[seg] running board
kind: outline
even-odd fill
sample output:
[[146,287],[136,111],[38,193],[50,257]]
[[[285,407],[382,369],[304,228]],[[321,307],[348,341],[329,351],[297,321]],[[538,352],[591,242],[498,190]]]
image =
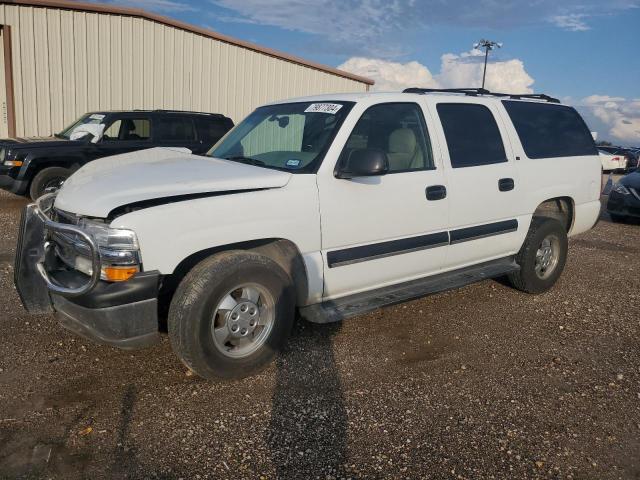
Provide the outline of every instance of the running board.
[[511,256],[454,271],[439,274],[403,283],[327,301],[301,308],[300,315],[308,321],[315,323],[330,323],[340,321],[350,317],[366,313],[382,307],[399,303],[418,298],[430,294],[458,288],[480,281],[501,276],[519,271],[520,267]]

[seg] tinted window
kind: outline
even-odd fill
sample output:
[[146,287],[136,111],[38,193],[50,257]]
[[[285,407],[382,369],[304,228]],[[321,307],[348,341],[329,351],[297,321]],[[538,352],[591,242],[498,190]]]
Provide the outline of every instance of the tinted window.
[[194,124],[190,118],[172,117],[157,117],[155,121],[155,136],[159,142],[176,142],[195,141],[196,135]]
[[196,118],[196,124],[199,138],[206,144],[213,145],[229,131],[233,126],[231,120],[225,119],[204,117],[202,118]]
[[571,107],[530,102],[502,101],[519,136],[526,155],[531,159],[570,156],[597,155],[595,144],[590,132],[580,115]]
[[148,119],[138,118],[122,118],[114,121],[105,131],[103,136],[103,140],[108,141],[133,141],[148,140],[150,137],[150,122]]
[[347,162],[353,151],[360,149],[374,149],[384,151],[389,159],[389,172],[397,172],[430,169],[434,168],[433,158],[426,127],[420,107],[416,104],[408,103],[380,104],[369,108],[358,121],[347,142],[341,155],[340,162]]
[[437,105],[437,109],[445,135],[451,162],[453,168],[467,167],[499,163],[507,161],[503,143],[497,124],[493,115],[487,107],[477,104],[455,104],[441,103]]

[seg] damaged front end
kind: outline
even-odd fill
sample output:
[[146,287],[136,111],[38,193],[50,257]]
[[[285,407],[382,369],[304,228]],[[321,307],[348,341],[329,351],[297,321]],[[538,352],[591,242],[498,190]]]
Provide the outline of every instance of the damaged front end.
[[111,229],[106,223],[58,212],[54,208],[55,194],[48,194],[24,208],[22,216],[15,262],[14,281],[23,304],[31,314],[55,313],[61,324],[74,332],[97,342],[124,348],[139,348],[156,342],[158,338],[157,300],[159,279],[159,272],[141,272],[141,261],[135,234],[129,231]]

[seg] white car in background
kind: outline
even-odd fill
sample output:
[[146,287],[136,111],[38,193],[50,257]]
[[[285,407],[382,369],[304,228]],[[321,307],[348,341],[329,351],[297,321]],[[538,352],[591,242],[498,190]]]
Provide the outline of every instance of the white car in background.
[[619,170],[623,171],[627,169],[627,165],[628,159],[623,155],[612,154],[603,150],[598,149],[599,155],[601,162],[603,171],[607,172]]

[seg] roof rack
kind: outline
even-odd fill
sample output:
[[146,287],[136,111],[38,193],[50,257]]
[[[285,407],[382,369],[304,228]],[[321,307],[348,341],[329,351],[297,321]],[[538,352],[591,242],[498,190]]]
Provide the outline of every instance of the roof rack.
[[483,88],[450,88],[446,89],[424,88],[413,87],[403,90],[403,93],[413,93],[417,94],[436,93],[457,93],[464,94],[468,96],[473,96],[486,95],[500,97],[507,97],[513,99],[528,99],[543,100],[552,103],[560,103],[559,99],[543,94],[512,94],[493,92]]
[[196,111],[179,110],[169,109],[155,109],[151,111],[153,112],[160,113],[180,113],[189,114],[208,115],[220,117],[224,117],[224,115],[219,113],[202,112]]

